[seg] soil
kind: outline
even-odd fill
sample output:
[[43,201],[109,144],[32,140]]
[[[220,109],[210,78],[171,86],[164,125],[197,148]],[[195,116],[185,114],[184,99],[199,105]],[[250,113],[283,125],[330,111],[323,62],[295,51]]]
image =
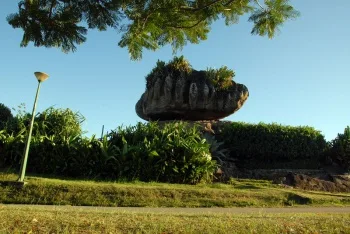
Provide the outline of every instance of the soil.
[[327,174],[320,178],[318,177],[313,177],[306,175],[302,174],[288,173],[283,180],[283,184],[306,190],[324,191],[329,192],[341,192],[350,193],[350,175],[335,175]]
[[256,179],[272,180],[274,183],[301,189],[308,190],[318,191],[333,192],[339,192],[350,193],[350,174],[347,174],[343,171],[338,168],[324,168],[319,170],[293,169],[274,169],[268,170],[264,169],[246,170],[242,170],[236,169],[235,174],[231,173],[231,177],[237,178]]

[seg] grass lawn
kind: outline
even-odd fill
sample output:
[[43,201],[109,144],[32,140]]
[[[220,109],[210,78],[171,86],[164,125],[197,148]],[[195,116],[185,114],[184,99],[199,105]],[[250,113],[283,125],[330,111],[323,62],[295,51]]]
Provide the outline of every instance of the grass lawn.
[[[350,206],[350,194],[337,194],[331,193],[306,191],[290,188],[284,188],[269,181],[253,180],[232,180],[229,184],[217,183],[209,184],[189,185],[135,182],[131,183],[102,182],[55,179],[29,176],[27,178],[28,184],[22,188],[17,188],[6,186],[0,186],[0,203],[9,204],[34,204],[88,206],[151,207],[274,207],[297,206]],[[17,177],[15,174],[0,172],[0,181],[11,180],[15,181]]]
[[261,213],[251,214],[197,214],[175,213],[149,213],[123,212],[90,210],[86,211],[82,210],[63,209],[55,210],[42,207],[5,207],[0,205],[0,233],[108,233],[219,233],[330,233],[350,233],[350,214],[265,214]]

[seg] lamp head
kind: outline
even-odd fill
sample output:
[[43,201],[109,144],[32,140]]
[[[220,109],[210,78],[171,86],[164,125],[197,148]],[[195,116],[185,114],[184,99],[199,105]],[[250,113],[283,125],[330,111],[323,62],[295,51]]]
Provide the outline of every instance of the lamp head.
[[34,72],[35,75],[38,81],[41,82],[45,81],[49,76],[49,75],[43,72]]

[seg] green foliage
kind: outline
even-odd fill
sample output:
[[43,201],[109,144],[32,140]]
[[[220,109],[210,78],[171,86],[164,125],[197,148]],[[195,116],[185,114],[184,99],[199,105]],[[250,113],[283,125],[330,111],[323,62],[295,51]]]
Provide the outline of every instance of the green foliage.
[[[39,112],[35,118],[32,136],[30,155],[36,155],[37,159],[36,161],[35,156],[29,164],[32,168],[36,168],[36,165],[42,165],[39,171],[55,171],[66,166],[60,166],[60,163],[49,164],[46,158],[53,160],[55,159],[60,160],[64,159],[63,154],[69,155],[71,146],[71,140],[82,136],[81,124],[85,118],[78,112],[74,112],[69,109],[56,109],[51,107],[40,113]],[[0,164],[9,165],[18,167],[24,148],[31,116],[25,109],[25,105],[21,103],[18,107],[16,116],[7,122],[5,129],[0,134]]]
[[26,111],[26,107],[24,103],[19,104],[16,109],[13,109],[16,111],[16,115],[9,121],[7,123],[5,127],[6,132],[10,134],[16,135],[19,134],[23,134],[23,132],[27,131],[27,127],[29,126],[31,119],[31,114]]
[[[34,121],[33,131],[33,135],[38,136],[58,136],[64,138],[72,136],[81,135],[83,132],[81,126],[85,119],[79,112],[75,112],[69,109],[64,109],[58,108],[50,107],[42,112],[37,114]],[[17,134],[22,131],[27,131],[31,118],[31,114],[27,112],[26,113],[25,104],[18,105],[17,114],[13,119],[7,123],[6,130],[9,133]]]
[[298,16],[298,12],[290,5],[288,0],[265,0],[265,6],[260,5],[259,0],[242,0],[238,1],[226,0],[197,0],[193,1],[181,0],[162,1],[156,0],[143,0],[139,1],[127,0],[122,1],[116,0],[101,0],[97,1],[83,0],[78,1],[56,0],[52,1],[44,0],[21,0],[18,5],[18,12],[8,15],[7,20],[10,25],[15,28],[20,28],[24,30],[21,46],[26,46],[33,41],[34,46],[55,47],[61,48],[63,52],[76,51],[76,45],[86,42],[87,29],[97,29],[101,31],[111,27],[123,33],[119,42],[119,47],[127,47],[132,59],[141,59],[143,49],[155,50],[170,43],[174,52],[184,47],[188,42],[196,44],[207,39],[211,24],[223,17],[226,25],[238,23],[239,17],[245,14],[251,14],[250,21],[254,23],[252,34],[267,35],[271,38],[283,23]]
[[237,166],[252,168],[286,168],[290,167],[295,168],[318,168],[320,159],[326,148],[326,142],[323,135],[318,131],[311,127],[299,127],[283,126],[276,124],[266,124],[262,123],[256,124],[251,124],[236,122],[231,123],[225,123],[222,127],[222,132],[217,136],[217,140],[224,141],[224,147],[229,149],[231,159],[237,159]]
[[24,144],[26,137],[23,130],[17,134],[12,133],[12,134],[7,133],[6,130],[1,130],[0,133],[0,167],[3,166],[19,166],[20,161],[23,154],[24,146]]
[[299,12],[295,11],[293,7],[289,5],[289,0],[265,0],[265,7],[260,6],[260,9],[258,9],[250,16],[249,21],[254,23],[254,26],[251,32],[253,34],[264,36],[268,35],[270,39],[274,37],[275,33],[279,31],[279,27],[282,26],[286,19],[294,19],[299,16]]
[[235,75],[234,71],[230,69],[227,68],[227,66],[223,66],[219,69],[207,68],[206,72],[206,76],[208,80],[212,83],[215,88],[219,91],[227,90],[233,86],[233,82],[232,80]]
[[115,169],[124,177],[129,179],[133,179],[137,178],[143,181],[156,181],[176,183],[197,183],[204,179],[210,181],[216,166],[215,162],[211,160],[211,156],[209,150],[209,145],[204,138],[203,140],[199,131],[196,127],[190,127],[182,122],[170,123],[159,128],[158,123],[141,124],[140,122],[137,126],[123,129],[119,127],[118,131],[113,133],[110,140],[119,148],[119,156],[116,162],[119,167]]
[[[190,79],[196,79],[192,75],[194,70],[188,60],[185,59],[184,56],[177,57],[175,56],[172,60],[167,63],[163,61],[158,60],[156,66],[152,70],[146,77],[146,85],[147,89],[151,88],[159,77],[165,78],[168,73],[172,74],[175,79],[180,76],[184,76]],[[219,91],[225,91],[230,89],[234,85],[233,78],[235,75],[234,71],[230,69],[226,66],[222,66],[222,67],[218,69],[208,68],[205,72],[205,77],[209,82],[211,84]]]
[[[101,139],[83,137],[79,135],[73,135],[67,136],[50,132],[34,135],[32,139],[27,168],[28,172],[41,173],[73,177],[90,178],[119,179],[149,181],[156,181],[176,183],[188,183],[192,184],[211,180],[216,166],[216,162],[211,160],[209,145],[197,129],[188,127],[184,123],[168,124],[160,128],[157,123],[143,124],[139,123],[137,126],[122,128]],[[5,131],[0,132],[0,145],[3,150],[0,154],[0,161],[2,165],[18,167],[24,147],[25,129],[16,135],[10,134]]]
[[0,130],[4,128],[7,122],[11,120],[13,117],[12,113],[11,112],[10,108],[9,108],[2,103],[0,103]]
[[175,56],[172,61],[171,61],[167,64],[171,70],[176,71],[182,72],[186,74],[190,74],[192,72],[192,68],[188,60],[185,59],[184,56],[177,57]]
[[34,130],[35,134],[40,135],[54,136],[55,135],[64,138],[72,137],[80,135],[84,132],[82,132],[81,124],[86,120],[79,112],[75,112],[67,108],[65,109],[51,107],[38,114],[35,119],[36,127]]
[[163,61],[158,60],[156,65],[152,70],[146,77],[146,87],[148,88],[152,87],[155,83],[158,77],[164,77],[165,79],[165,74],[169,73],[173,73],[175,78],[182,74],[186,76],[190,75],[193,69],[192,68],[188,60],[185,59],[184,56],[177,57],[175,56],[172,60],[167,63]]
[[156,64],[156,65],[146,77],[146,87],[147,89],[152,87],[154,84],[158,76],[159,77],[163,77],[166,71],[166,63],[163,61],[158,60]]
[[335,162],[346,169],[350,170],[350,128],[348,125],[344,130],[344,134],[338,134],[338,135],[335,139],[330,142],[330,148],[329,152],[328,152],[331,159],[331,160]]
[[222,141],[220,142],[216,140],[214,135],[208,133],[204,133],[203,136],[206,140],[210,146],[210,152],[212,156],[213,159],[218,162],[220,166],[223,166],[225,162],[226,162],[230,159],[228,158],[229,150],[226,148],[224,148],[225,143]]

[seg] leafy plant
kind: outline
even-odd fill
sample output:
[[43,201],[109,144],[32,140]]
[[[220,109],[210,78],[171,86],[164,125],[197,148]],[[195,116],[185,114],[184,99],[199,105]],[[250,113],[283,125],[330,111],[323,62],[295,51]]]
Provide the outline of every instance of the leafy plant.
[[119,160],[123,161],[126,166],[127,172],[124,176],[130,179],[134,178],[138,178],[143,181],[157,181],[177,183],[197,183],[204,179],[209,180],[213,173],[215,168],[215,162],[211,160],[211,156],[209,150],[209,146],[205,139],[202,139],[199,130],[195,127],[190,127],[181,122],[165,124],[163,127],[159,127],[157,123],[142,124],[140,123],[136,126],[123,129],[119,127],[118,131],[112,133],[111,140],[118,148],[123,149],[123,154],[119,156]]
[[177,57],[175,56],[172,61],[170,61],[167,65],[171,70],[175,71],[184,72],[186,74],[190,74],[192,72],[192,68],[188,60],[185,59],[184,56]]
[[[62,119],[53,114],[53,120],[49,118],[40,119],[37,134],[33,135],[32,139],[27,168],[28,172],[50,174],[71,177],[108,179],[119,179],[149,181],[158,181],[176,183],[189,183],[193,184],[203,181],[210,181],[217,164],[212,160],[208,144],[195,127],[191,128],[181,122],[167,125],[160,127],[157,123],[141,124],[125,128],[121,127],[101,139],[94,138],[96,137],[86,138],[72,130],[71,135],[66,135],[48,128],[49,124]],[[6,166],[18,167],[24,147],[24,141],[26,137],[26,128],[16,134],[0,131],[0,161]]]
[[67,108],[65,109],[51,107],[38,114],[35,120],[37,124],[34,130],[36,134],[52,136],[53,135],[59,136],[67,138],[67,137],[80,135],[83,133],[81,125],[85,120],[84,116],[82,116],[79,112],[75,112]]
[[24,144],[26,137],[23,130],[16,134],[12,133],[10,134],[5,131],[7,130],[1,130],[0,133],[0,165],[5,166],[12,166],[19,167],[20,160],[22,156],[24,148]]
[[208,68],[207,68],[206,72],[206,76],[207,78],[218,91],[220,91],[227,90],[233,86],[233,79],[235,75],[234,71],[230,69],[227,68],[227,66],[224,66],[218,69]]
[[265,36],[267,35],[270,39],[273,38],[276,32],[279,32],[279,27],[282,26],[286,19],[291,19],[296,18],[300,15],[299,12],[295,11],[293,7],[288,4],[290,2],[287,0],[265,0],[265,7],[259,5],[260,9],[258,9],[249,17],[249,21],[254,23],[254,26],[251,32],[253,34],[261,36]]
[[[158,78],[163,78],[164,80],[167,75],[171,74],[173,79],[177,79],[178,77],[183,76],[190,80],[196,80],[198,75],[200,78],[203,74],[202,71],[198,72],[193,69],[188,60],[185,59],[183,55],[179,57],[175,57],[167,63],[163,61],[158,61],[156,65],[152,70],[146,77],[146,85],[147,89],[153,87]],[[224,91],[230,89],[234,84],[233,79],[235,75],[235,72],[226,66],[222,66],[221,68],[217,69],[209,68],[204,72],[206,81],[207,80],[219,91]]]
[[203,136],[206,140],[210,146],[210,153],[213,159],[217,161],[221,165],[226,161],[230,160],[229,156],[229,152],[228,148],[224,148],[225,146],[225,142],[216,140],[214,135],[208,133],[204,133]]
[[170,72],[174,74],[174,78],[178,76],[182,73],[186,75],[187,75],[191,74],[192,70],[192,68],[190,64],[184,57],[184,56],[177,57],[175,56],[172,60],[167,63],[163,61],[158,60],[156,65],[152,70],[146,77],[146,86],[148,89],[154,85],[156,80],[160,77],[164,77],[165,79],[165,75]]

